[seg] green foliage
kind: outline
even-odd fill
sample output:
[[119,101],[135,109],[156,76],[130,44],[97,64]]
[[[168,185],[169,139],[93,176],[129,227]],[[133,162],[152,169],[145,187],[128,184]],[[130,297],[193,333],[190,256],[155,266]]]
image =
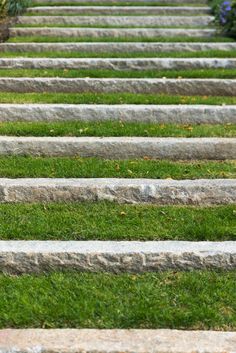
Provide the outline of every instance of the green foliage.
[[0,17],[3,18],[7,17],[8,16],[16,16],[24,12],[25,8],[29,6],[29,1],[31,0],[0,0]]

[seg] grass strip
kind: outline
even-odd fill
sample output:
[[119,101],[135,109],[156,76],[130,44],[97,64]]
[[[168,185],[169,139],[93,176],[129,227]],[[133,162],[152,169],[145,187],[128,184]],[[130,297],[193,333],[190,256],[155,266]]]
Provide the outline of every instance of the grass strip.
[[179,78],[177,79],[186,78],[213,78],[232,79],[236,78],[236,69],[188,69],[176,70],[172,69],[168,70],[126,70],[122,71],[118,70],[102,69],[15,69],[0,69],[0,77],[32,77],[30,78],[39,77],[50,77],[73,78]]
[[147,94],[117,93],[46,93],[23,93],[1,92],[0,99],[0,103],[17,103],[21,104],[34,103],[49,103],[54,104],[58,103],[77,104],[153,104],[157,105],[170,104],[197,104],[220,105],[225,105],[236,104],[236,97],[212,96],[173,96],[169,95]]
[[68,121],[64,122],[54,122],[50,123],[46,122],[12,122],[0,123],[0,135],[23,136],[102,136],[133,136],[156,137],[236,137],[236,124],[214,125],[207,124],[195,125],[158,124],[148,123],[128,123],[120,121],[91,122],[75,121]]
[[10,37],[8,41],[13,43],[30,42],[48,42],[46,43],[55,42],[113,42],[192,42],[201,42],[199,43],[206,42],[236,42],[232,38],[220,36],[210,37],[181,37],[175,36],[177,37],[153,37],[149,38],[137,37],[138,38],[130,37],[105,37],[101,38],[91,37],[77,37],[69,38],[71,37],[36,36],[18,36],[14,37]]
[[182,272],[148,273],[140,275],[124,274],[119,275],[66,272],[62,273],[53,273],[46,275],[24,275],[19,277],[15,276],[0,275],[0,295],[2,299],[0,303],[0,328],[6,327],[23,328],[27,327],[60,328],[76,327],[83,328],[160,328],[197,329],[236,330],[236,272],[225,272],[195,271],[193,272]]
[[53,178],[120,178],[130,178],[177,179],[189,179],[206,178],[210,179],[219,178],[236,178],[236,161],[193,161],[189,162],[160,160],[150,160],[145,157],[143,159],[127,160],[105,160],[97,158],[63,157],[52,157],[10,156],[6,157],[0,156],[0,177],[19,178],[27,177],[32,178],[48,177]]
[[47,51],[33,52],[29,51],[17,52],[1,52],[0,54],[1,58],[13,58],[17,57],[36,58],[224,58],[236,58],[236,50],[229,50],[231,51],[223,50],[210,50],[206,51],[186,52],[157,52],[159,51],[151,52],[131,52],[92,52],[70,51],[69,52],[63,51]]
[[236,240],[236,206],[198,207],[169,206],[137,205],[120,205],[116,203],[108,202],[85,202],[81,203],[66,203],[32,204],[0,204],[0,215],[1,219],[0,228],[0,240],[46,240],[177,240],[200,241],[217,241]]

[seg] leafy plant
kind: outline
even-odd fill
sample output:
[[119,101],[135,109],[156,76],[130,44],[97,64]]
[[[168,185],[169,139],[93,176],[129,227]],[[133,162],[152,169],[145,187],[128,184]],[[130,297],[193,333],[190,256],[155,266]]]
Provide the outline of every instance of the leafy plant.
[[211,3],[212,9],[216,17],[216,20],[220,26],[221,27],[222,27],[224,33],[229,35],[233,37],[236,37],[236,0],[223,0],[225,1],[219,0],[213,0]]
[[29,0],[0,0],[0,17],[2,18],[8,16],[16,16],[22,13],[25,9],[25,8],[29,6]]

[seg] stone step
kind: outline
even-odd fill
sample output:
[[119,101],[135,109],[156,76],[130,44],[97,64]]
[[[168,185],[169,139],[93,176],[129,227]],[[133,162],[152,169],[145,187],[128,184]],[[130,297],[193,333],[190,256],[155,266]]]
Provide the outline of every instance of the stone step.
[[148,123],[171,124],[236,124],[236,105],[223,106],[205,105],[128,105],[124,104],[116,105],[102,105],[66,104],[0,104],[0,122],[19,121],[39,122],[68,121],[109,121],[135,122]]
[[128,159],[145,158],[171,160],[231,160],[236,159],[236,138],[184,138],[166,137],[162,138],[148,137],[28,137],[0,136],[0,155],[9,156],[15,155],[22,156],[51,156],[55,157],[66,156],[74,157],[78,156],[83,157],[94,157],[106,159]]
[[121,42],[104,42],[96,43],[98,42],[80,43],[66,42],[64,43],[0,43],[0,52],[12,52],[25,54],[25,52],[35,52],[40,53],[44,51],[60,51],[73,53],[78,51],[96,53],[113,53],[115,52],[120,53],[141,52],[145,53],[146,52],[191,52],[213,50],[222,50],[226,51],[225,55],[227,56],[227,51],[236,50],[236,42],[218,43],[181,43],[169,42],[165,43],[159,42],[151,43]]
[[83,27],[79,28],[53,27],[35,27],[31,28],[29,27],[21,28],[14,27],[16,28],[10,28],[9,32],[11,37],[20,36],[38,36],[61,37],[76,38],[80,37],[103,38],[110,37],[117,38],[121,37],[134,38],[144,38],[167,37],[174,37],[178,36],[191,37],[206,37],[206,38],[216,35],[216,29],[197,29],[175,28],[89,28]]
[[142,179],[102,178],[65,179],[61,178],[24,178],[14,179],[0,178],[0,203],[37,202],[59,202],[104,201],[104,200],[121,203],[144,203],[162,205],[199,205],[203,206],[231,204],[236,204],[236,179],[196,179],[198,180]]
[[100,3],[106,3],[104,4],[110,3],[111,6],[115,4],[116,5],[119,3],[125,2],[126,4],[130,3],[130,4],[139,2],[142,3],[149,3],[147,4],[153,3],[153,5],[161,6],[166,4],[167,5],[178,4],[187,6],[192,5],[203,6],[208,4],[207,0],[200,0],[202,1],[196,0],[134,0],[123,0],[125,1],[117,0],[65,0],[35,0],[31,2],[33,3],[31,4],[43,4],[45,3],[46,5],[50,4],[67,4],[71,5],[71,3],[76,4],[80,4],[84,3],[85,5],[89,3],[94,3],[95,5],[99,2]]
[[148,70],[168,70],[172,69],[176,70],[201,69],[216,69],[220,68],[229,69],[236,69],[236,59],[206,58],[161,58],[141,58],[129,59],[120,58],[114,59],[107,58],[103,59],[77,58],[22,58],[4,58],[0,59],[0,69],[45,69],[90,69],[88,70],[99,69],[120,71],[131,70],[139,71]]
[[139,16],[20,16],[17,22],[18,24],[27,25],[45,25],[43,24],[52,25],[85,25],[90,26],[94,25],[125,26],[143,27],[148,26],[170,26],[206,26],[214,22],[214,16],[143,16],[145,17]]
[[209,353],[235,353],[236,332],[204,331],[190,331],[162,329],[155,330],[145,329],[119,330],[78,329],[6,329],[0,331],[0,348],[2,352],[14,353],[17,352],[34,352],[36,348],[40,347],[41,351],[45,353],[59,353],[57,352],[72,353],[77,352],[90,353],[94,352],[101,353],[112,353],[116,352],[131,353],[135,352],[138,353],[192,353],[190,352],[200,353],[204,352]]
[[[44,273],[47,271],[55,271],[68,270],[72,269],[78,271],[123,273],[121,272],[136,273],[151,272],[173,270],[177,271],[202,270],[236,270],[236,242],[232,241],[220,242],[198,242],[176,241],[63,241],[0,241],[0,253],[1,261],[0,272],[11,274],[38,273]],[[0,339],[0,350],[1,348],[1,337]]]
[[138,93],[149,94],[151,93],[177,95],[185,95],[189,96],[194,95],[207,96],[205,95],[226,96],[236,96],[236,80],[232,79],[124,79],[104,78],[100,79],[82,78],[24,78],[1,77],[0,80],[0,92],[20,92],[18,93],[34,92],[75,93],[89,92],[94,93]]
[[202,15],[211,13],[211,9],[207,6],[200,7],[182,6],[175,7],[173,6],[164,6],[162,7],[154,6],[117,6],[58,6],[47,6],[43,7],[36,7],[28,8],[27,11],[29,13],[46,13],[47,15],[64,14],[73,14],[71,15],[80,14],[102,14],[106,15],[125,14],[136,15],[134,14],[145,15],[147,14],[154,15]]

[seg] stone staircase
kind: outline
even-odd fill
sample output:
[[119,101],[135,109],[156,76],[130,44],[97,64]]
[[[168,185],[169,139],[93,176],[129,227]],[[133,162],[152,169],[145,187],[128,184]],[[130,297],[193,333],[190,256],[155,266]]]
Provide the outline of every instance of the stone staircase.
[[[10,30],[10,41],[0,44],[0,68],[13,73],[0,77],[0,92],[16,94],[26,93],[45,94],[117,94],[121,93],[168,96],[211,97],[234,98],[236,94],[236,81],[233,76],[220,78],[217,70],[236,70],[236,58],[227,55],[236,50],[236,41],[221,38],[214,27],[210,9],[206,2],[194,0],[135,0],[126,0],[122,7],[116,0],[34,0],[33,4]],[[0,240],[0,269],[7,274],[35,274],[67,270],[120,273],[137,273],[168,270],[180,271],[195,270],[236,270],[236,245],[235,241],[199,242],[175,241],[55,241],[20,241],[16,240]],[[232,178],[208,178],[191,180],[185,179],[119,178],[29,178],[25,177],[16,179],[0,178],[0,203],[92,202],[109,201],[123,203],[165,205],[208,206],[236,204],[236,180]],[[0,156],[64,157],[96,158],[108,160],[161,160],[193,162],[211,160],[219,162],[236,159],[236,137],[199,137],[91,136],[0,136]],[[211,332],[182,332],[165,330],[101,331],[66,330],[49,332],[37,330],[1,330],[0,335],[0,352],[26,352],[30,351],[55,352],[156,352],[176,353],[205,352],[212,353],[235,352],[235,333]],[[0,105],[0,122],[5,123],[40,123],[75,122],[104,123],[109,121],[125,123],[192,126],[199,125],[223,126],[236,124],[236,104],[214,104],[70,104],[65,99],[61,104],[35,103],[22,104],[15,102]],[[193,71],[192,77],[162,77],[160,73],[174,70],[184,72]],[[95,76],[80,76],[79,71],[105,70],[105,77]],[[51,70],[63,72],[74,70],[76,76],[66,77],[46,74]],[[215,70],[213,77],[199,75],[206,70]],[[218,57],[213,57],[216,51],[222,54]],[[31,70],[39,70],[34,75]],[[85,57],[91,54],[97,57]]]

